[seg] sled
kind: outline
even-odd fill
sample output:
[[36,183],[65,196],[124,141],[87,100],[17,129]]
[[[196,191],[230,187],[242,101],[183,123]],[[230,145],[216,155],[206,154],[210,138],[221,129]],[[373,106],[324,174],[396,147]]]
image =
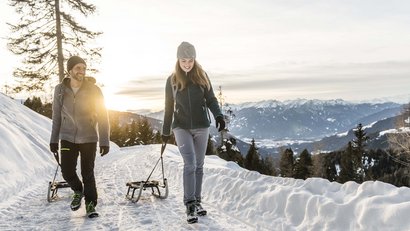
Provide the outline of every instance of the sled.
[[[156,197],[162,199],[164,199],[168,197],[168,185],[167,180],[164,176],[163,153],[165,149],[166,145],[166,143],[162,144],[160,157],[156,163],[150,174],[146,180],[144,181],[127,182],[126,185],[128,188],[126,198],[130,200],[134,203],[136,203],[140,198],[142,194],[142,191],[144,191],[148,189],[151,189],[151,194]],[[162,170],[162,182],[158,180],[150,180],[150,178],[152,174],[156,168],[159,162],[161,162]]]
[[48,202],[52,202],[56,200],[57,199],[57,195],[58,189],[63,188],[67,188],[71,186],[66,182],[64,181],[56,181],[56,177],[60,166],[58,153],[53,153],[56,160],[58,164],[52,181],[49,182],[48,187],[47,200]]

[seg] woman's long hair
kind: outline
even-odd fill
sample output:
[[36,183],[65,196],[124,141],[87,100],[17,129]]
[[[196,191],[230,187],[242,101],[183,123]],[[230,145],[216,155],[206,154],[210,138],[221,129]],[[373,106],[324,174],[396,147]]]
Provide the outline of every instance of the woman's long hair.
[[194,61],[194,65],[192,69],[187,73],[181,69],[180,64],[179,66],[179,61],[178,59],[175,68],[175,72],[173,73],[172,80],[172,84],[177,86],[177,90],[181,90],[185,89],[186,86],[187,88],[188,83],[191,82],[204,88],[205,89],[210,90],[210,83],[208,78],[205,72],[202,68],[200,64],[195,60]]

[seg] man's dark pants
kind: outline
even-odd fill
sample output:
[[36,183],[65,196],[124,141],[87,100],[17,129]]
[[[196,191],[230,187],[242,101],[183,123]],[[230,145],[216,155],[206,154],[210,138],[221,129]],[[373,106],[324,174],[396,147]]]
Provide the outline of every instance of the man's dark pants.
[[[90,202],[94,202],[95,206],[97,203],[97,193],[94,172],[94,165],[96,154],[96,148],[97,143],[89,143],[77,144],[69,142],[65,140],[61,140],[61,169],[64,180],[71,186],[72,190],[77,191],[83,192],[86,204]],[[80,155],[81,167],[81,172],[83,183],[79,178],[76,171],[77,161]]]

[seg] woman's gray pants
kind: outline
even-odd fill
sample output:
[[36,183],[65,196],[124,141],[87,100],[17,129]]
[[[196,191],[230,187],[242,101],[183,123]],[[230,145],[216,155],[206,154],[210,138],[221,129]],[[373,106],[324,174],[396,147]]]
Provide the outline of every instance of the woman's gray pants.
[[180,152],[183,158],[184,163],[183,176],[184,198],[183,197],[184,205],[191,201],[197,200],[201,200],[202,181],[203,175],[203,168],[205,156],[209,135],[209,128],[188,129],[175,128],[173,131]]

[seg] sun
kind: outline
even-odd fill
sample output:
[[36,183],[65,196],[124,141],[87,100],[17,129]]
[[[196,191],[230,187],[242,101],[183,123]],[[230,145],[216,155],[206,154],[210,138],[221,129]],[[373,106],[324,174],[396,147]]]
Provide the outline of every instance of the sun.
[[138,105],[138,102],[131,100],[127,97],[117,95],[110,92],[106,92],[108,93],[104,93],[105,104],[106,108],[110,110],[123,111],[127,111],[132,110],[135,108],[139,108],[143,105]]

